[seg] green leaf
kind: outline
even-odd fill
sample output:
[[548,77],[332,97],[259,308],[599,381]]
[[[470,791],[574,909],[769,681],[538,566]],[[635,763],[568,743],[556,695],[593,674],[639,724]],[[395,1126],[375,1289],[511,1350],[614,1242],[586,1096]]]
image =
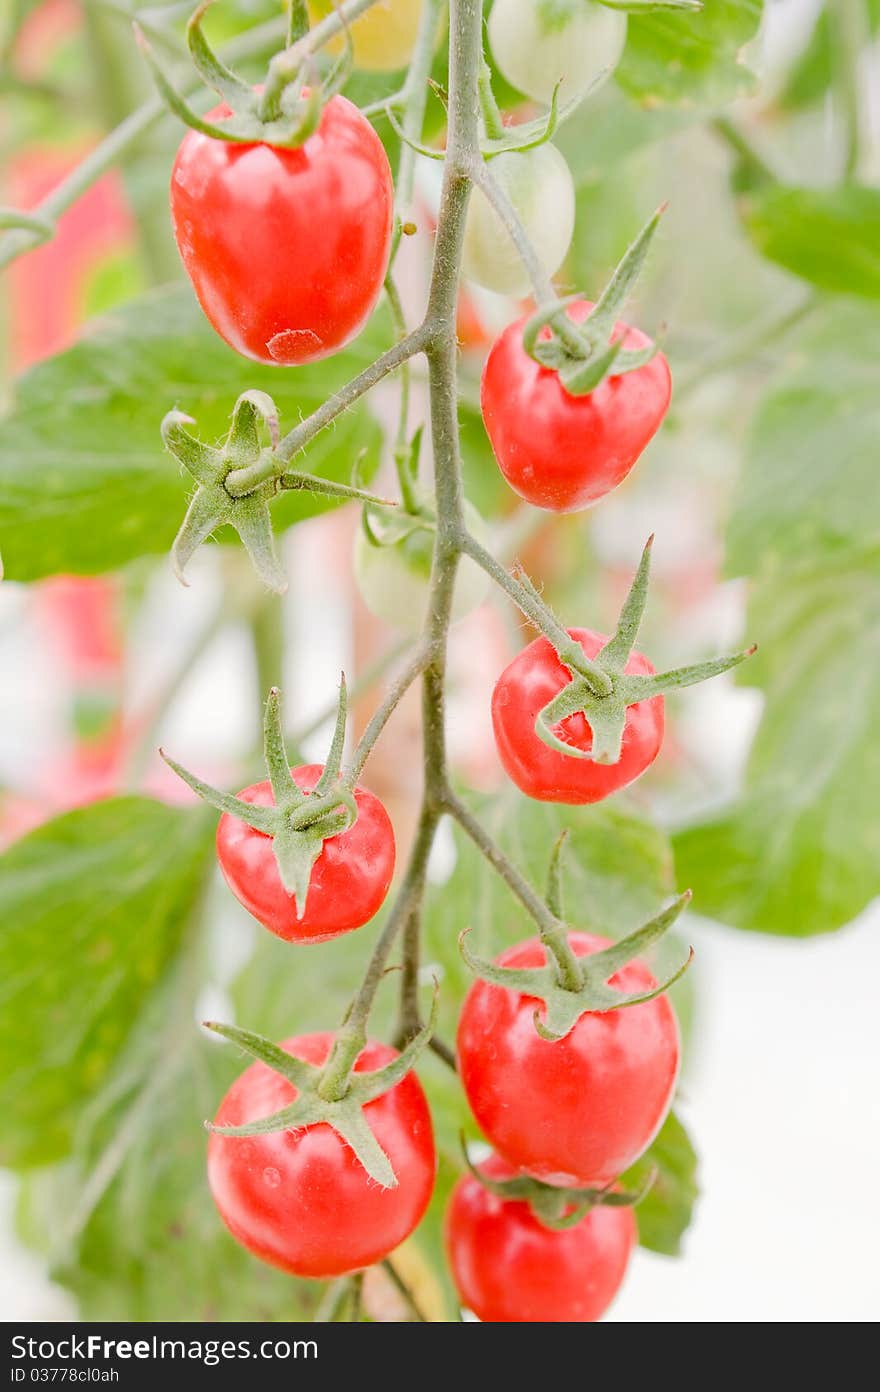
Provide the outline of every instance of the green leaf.
[[754,76],[742,61],[740,50],[756,34],[762,13],[762,0],[705,0],[703,10],[694,14],[675,12],[629,16],[627,43],[623,58],[615,74],[618,83],[630,97],[644,105],[700,106],[715,109],[753,90]]
[[748,767],[745,790],[735,806],[684,831],[675,839],[676,861],[683,881],[692,885],[698,910],[745,929],[800,937],[834,930],[854,919],[880,891],[880,810],[876,793],[880,782],[880,651],[880,547],[856,553],[805,559],[801,567],[774,568],[758,584],[750,607],[748,632],[759,641],[759,652],[743,679],[762,687],[767,704]]
[[[270,392],[278,405],[283,429],[295,424],[377,356],[392,341],[385,314],[378,315],[351,347],[319,364],[285,371],[252,363],[232,352],[211,329],[189,290],[181,287],[150,294],[99,320],[75,347],[31,369],[16,385],[13,405],[0,434],[0,543],[8,579],[31,580],[55,573],[97,573],[118,567],[142,555],[166,551],[176,533],[190,496],[190,483],[163,448],[158,429],[165,411],[178,406],[197,420],[199,433],[210,442],[225,435],[234,403],[243,390],[256,387]],[[366,450],[360,474],[368,482],[377,467],[380,430],[363,404],[345,414],[296,459],[296,466],[347,484],[357,455]],[[331,500],[296,492],[273,505],[273,521],[277,530],[336,504]]]
[[880,357],[880,322],[874,307],[841,300],[825,306],[798,332],[790,358],[771,382],[751,425],[742,475],[734,501],[727,537],[727,570],[730,575],[755,574],[761,570],[789,565],[809,556],[821,564],[823,556],[872,543],[880,537],[878,509],[866,504],[876,493],[877,440],[880,435],[880,403],[876,365]]
[[877,299],[880,295],[880,190],[852,184],[832,189],[793,188],[764,183],[739,200],[739,210],[745,227],[759,253],[822,290]]
[[68,1154],[81,1111],[111,1074],[152,992],[159,988],[185,937],[212,850],[211,822],[200,812],[176,810],[146,799],[121,797],[59,816],[11,847],[0,859],[0,972],[4,1006],[0,1028],[0,1106],[4,1120],[0,1142],[0,1164],[19,1167],[48,1163]]
[[681,1251],[681,1239],[691,1221],[694,1204],[698,1195],[697,1174],[697,1157],[685,1128],[674,1113],[670,1113],[657,1137],[643,1157],[622,1177],[621,1184],[624,1189],[636,1189],[646,1181],[651,1171],[656,1171],[652,1187],[636,1209],[640,1246],[664,1255],[677,1256]]

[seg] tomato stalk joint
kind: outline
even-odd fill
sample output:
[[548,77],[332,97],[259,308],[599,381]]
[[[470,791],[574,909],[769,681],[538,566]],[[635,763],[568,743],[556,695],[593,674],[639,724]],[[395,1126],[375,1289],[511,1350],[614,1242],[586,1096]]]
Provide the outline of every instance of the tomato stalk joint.
[[305,913],[311,873],[326,840],[339,835],[353,826],[358,814],[354,793],[340,776],[347,714],[346,684],[342,677],[336,723],[330,750],[320,778],[312,792],[303,792],[293,778],[287,756],[281,724],[280,694],[277,688],[271,689],[266,703],[264,722],[264,755],[275,805],[261,806],[216,789],[205,783],[160,750],[166,763],[201,798],[219,811],[238,818],[262,834],[271,837],[275,859],[284,889],[295,897],[297,916],[301,921]]
[[612,375],[618,377],[646,366],[660,350],[656,340],[636,349],[625,348],[626,336],[618,322],[620,313],[644,265],[652,240],[666,205],[653,214],[622,258],[598,301],[579,324],[574,325],[565,310],[583,298],[577,294],[542,305],[527,321],[523,330],[523,345],[526,353],[543,367],[556,371],[563,386],[572,397],[591,394],[605,378]]
[[166,448],[196,481],[196,489],[172,547],[171,556],[175,576],[186,586],[185,569],[193,554],[221,525],[230,524],[238,534],[261,581],[272,591],[284,594],[288,583],[276,551],[270,513],[270,502],[284,491],[303,491],[340,500],[354,499],[380,506],[395,506],[391,502],[365,490],[292,469],[275,454],[280,436],[278,414],[273,400],[261,390],[243,392],[235,404],[229,433],[224,443],[213,447],[196,438],[186,427],[195,424],[192,418],[177,409],[167,413],[162,422],[161,433]]
[[[542,1039],[553,1043],[568,1035],[584,1013],[603,1013],[648,1002],[661,995],[685,973],[694,957],[692,948],[683,963],[663,981],[643,990],[625,993],[609,984],[612,977],[665,935],[691,900],[691,890],[685,890],[666,908],[624,938],[599,951],[577,957],[570,950],[567,926],[552,910],[561,911],[561,904],[555,899],[548,920],[539,930],[547,961],[543,967],[507,967],[481,958],[472,953],[467,944],[468,930],[460,936],[459,943],[463,958],[470,971],[481,980],[541,1001],[545,1009],[536,1009],[533,1018],[536,1031]],[[571,974],[571,962],[578,973],[575,980]]]
[[160,62],[138,24],[133,24],[136,40],[154,78],[160,95],[172,113],[197,132],[225,142],[248,144],[262,142],[286,149],[299,146],[318,128],[325,103],[338,92],[350,73],[352,47],[348,41],[342,56],[321,82],[306,44],[302,41],[280,51],[270,61],[265,82],[254,88],[223,64],[210,47],[202,29],[202,20],[212,0],[205,0],[195,11],[187,24],[187,42],[192,62],[203,81],[218,94],[229,114],[220,122],[198,115],[170,83]]

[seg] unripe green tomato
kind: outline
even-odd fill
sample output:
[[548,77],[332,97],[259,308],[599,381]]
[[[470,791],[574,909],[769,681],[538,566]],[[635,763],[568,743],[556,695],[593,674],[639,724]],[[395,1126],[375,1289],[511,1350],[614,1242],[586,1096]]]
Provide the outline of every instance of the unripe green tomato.
[[[564,259],[571,241],[575,219],[575,194],[572,176],[562,155],[551,143],[530,150],[500,154],[491,161],[490,170],[508,196],[540,261],[548,275],[554,274]],[[474,189],[468,211],[464,242],[463,271],[468,278],[487,289],[508,295],[523,295],[530,289],[530,281],[508,231],[482,191]]]
[[[358,587],[368,610],[399,632],[415,635],[421,630],[426,615],[433,544],[433,530],[420,529],[393,546],[373,546],[360,526],[355,537],[353,564]],[[453,622],[461,619],[485,599],[489,586],[488,576],[471,560],[465,556],[460,563],[456,579],[451,617]],[[465,519],[469,530],[483,544],[486,540],[486,525],[470,503],[465,503]]]
[[490,47],[499,71],[509,83],[527,96],[549,105],[557,82],[563,79],[558,99],[563,103],[581,96],[604,71],[608,75],[617,66],[626,44],[627,15],[588,0],[495,0],[488,22]]

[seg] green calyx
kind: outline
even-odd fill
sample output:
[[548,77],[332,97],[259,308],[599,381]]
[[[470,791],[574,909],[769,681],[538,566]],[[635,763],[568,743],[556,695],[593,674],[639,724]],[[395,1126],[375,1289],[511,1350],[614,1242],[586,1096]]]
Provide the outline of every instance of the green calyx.
[[489,1176],[472,1163],[463,1136],[461,1140],[465,1163],[472,1177],[488,1192],[508,1202],[524,1202],[528,1204],[535,1219],[543,1226],[552,1231],[563,1231],[575,1227],[594,1207],[635,1207],[643,1200],[654,1183],[656,1171],[650,1171],[644,1184],[637,1190],[617,1190],[613,1183],[600,1187],[574,1188],[552,1186],[527,1175],[515,1175],[503,1180]]
[[192,435],[186,427],[195,423],[192,418],[175,409],[164,417],[160,431],[167,450],[189,471],[197,486],[170,552],[176,577],[186,585],[185,568],[194,553],[221,525],[229,524],[236,530],[260,579],[272,592],[285,593],[288,583],[276,552],[270,514],[270,502],[283,491],[301,490],[342,500],[357,499],[378,506],[394,506],[371,492],[291,469],[276,453],[280,435],[277,409],[271,398],[260,390],[244,392],[236,401],[227,440],[219,447],[209,446]]
[[[647,599],[652,537],[647,541],[632,585],[622,608],[615,633],[594,658],[588,659],[577,642],[551,617],[545,633],[572,674],[572,680],[538,713],[534,730],[543,744],[568,757],[590,760],[595,763],[613,765],[620,759],[628,706],[701,682],[733,668],[757,651],[754,645],[740,652],[656,674],[627,674],[625,669],[635,644]],[[579,712],[585,716],[592,734],[591,749],[582,750],[565,741],[557,732],[559,724]],[[529,580],[520,574],[520,582],[533,600],[543,603]]]
[[656,341],[636,350],[625,349],[623,337],[613,337],[618,317],[644,265],[651,242],[666,205],[656,211],[623,256],[601,296],[585,320],[575,325],[566,312],[567,307],[583,297],[575,295],[540,306],[527,322],[523,332],[523,344],[527,354],[544,367],[557,372],[564,387],[573,396],[589,395],[609,375],[619,376],[646,366],[660,349]]
[[[662,994],[685,973],[693,957],[693,949],[678,969],[655,987],[642,991],[625,993],[607,984],[612,976],[662,938],[692,898],[689,889],[676,898],[671,905],[623,939],[600,951],[577,957],[567,942],[567,926],[560,922],[540,933],[548,957],[548,965],[533,968],[501,966],[472,954],[466,943],[468,930],[460,935],[459,944],[463,958],[470,971],[482,980],[543,1002],[543,1012],[536,1008],[534,1018],[536,1033],[548,1042],[556,1042],[568,1035],[585,1013],[603,1013],[648,1002]],[[567,974],[572,960],[576,965],[579,981]]]
[[358,815],[353,791],[340,777],[347,713],[346,685],[342,678],[336,724],[330,750],[320,779],[312,792],[306,793],[299,788],[292,777],[282,732],[280,694],[276,687],[271,690],[266,703],[264,723],[264,754],[275,806],[256,806],[240,798],[211,787],[160,751],[167,764],[201,798],[219,811],[237,817],[256,830],[272,838],[274,853],[282,885],[294,897],[299,920],[305,913],[312,869],[321,852],[324,841],[349,829]]
[[429,1022],[398,1056],[377,1070],[353,1072],[355,1062],[366,1040],[361,1030],[349,1035],[344,1023],[326,1064],[320,1067],[292,1056],[264,1037],[230,1025],[205,1021],[205,1027],[224,1037],[287,1079],[296,1088],[297,1096],[290,1105],[271,1115],[240,1126],[224,1127],[206,1123],[208,1130],[226,1137],[249,1137],[302,1128],[322,1123],[329,1125],[349,1145],[371,1180],[386,1188],[396,1188],[398,1181],[390,1160],[372,1130],[362,1108],[403,1081],[431,1040],[436,1020],[437,998],[436,992]]
[[560,835],[551,857],[546,898],[548,916],[538,927],[547,960],[543,967],[507,967],[475,956],[467,946],[468,929],[459,936],[459,947],[469,971],[482,980],[543,1002],[543,1013],[536,1008],[533,1018],[537,1034],[548,1042],[556,1042],[568,1035],[584,1013],[603,1013],[648,1002],[667,991],[687,970],[693,958],[693,948],[679,968],[659,984],[644,991],[626,993],[609,985],[610,978],[660,940],[668,931],[691,900],[691,890],[684,891],[669,906],[621,940],[597,952],[578,957],[570,945],[562,900],[561,873],[562,855],[568,833]]
[[137,22],[133,25],[137,43],[152,73],[159,92],[169,109],[194,131],[230,143],[265,143],[289,149],[300,145],[317,129],[325,103],[345,84],[351,68],[351,44],[347,34],[344,53],[321,81],[312,56],[301,41],[304,36],[291,29],[289,46],[271,58],[263,89],[257,90],[224,65],[210,47],[202,29],[202,20],[213,0],[203,0],[187,24],[187,42],[192,62],[205,84],[219,95],[231,114],[221,122],[210,121],[193,110],[168,79],[156,55]]

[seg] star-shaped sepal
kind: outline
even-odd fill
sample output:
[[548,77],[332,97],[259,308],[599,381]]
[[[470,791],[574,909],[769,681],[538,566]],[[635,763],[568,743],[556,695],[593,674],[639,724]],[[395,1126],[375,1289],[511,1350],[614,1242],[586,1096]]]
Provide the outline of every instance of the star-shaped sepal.
[[619,315],[644,265],[651,242],[665,208],[661,207],[652,216],[623,256],[601,296],[585,320],[576,324],[567,316],[566,307],[584,297],[575,295],[540,306],[527,322],[523,332],[523,345],[529,356],[542,365],[557,372],[566,391],[573,396],[589,395],[609,375],[620,376],[644,366],[659,352],[659,344],[654,340],[642,349],[626,349],[623,335],[613,336]]
[[506,1201],[527,1203],[537,1221],[552,1231],[562,1231],[575,1227],[594,1207],[635,1207],[645,1198],[656,1178],[656,1169],[650,1170],[644,1183],[636,1190],[619,1189],[614,1181],[600,1187],[573,1188],[552,1186],[522,1173],[503,1180],[489,1175],[471,1162],[463,1136],[462,1147],[465,1163],[472,1177],[488,1192]]
[[[152,74],[159,93],[169,110],[195,131],[221,141],[235,143],[266,143],[278,147],[299,147],[318,128],[325,103],[343,87],[351,71],[353,54],[350,36],[345,29],[343,54],[321,78],[312,55],[296,42],[305,35],[289,31],[287,47],[273,55],[264,82],[254,87],[223,64],[208,44],[201,23],[213,0],[203,0],[187,24],[187,41],[191,60],[202,81],[219,96],[230,114],[220,121],[200,116],[170,82],[163,65],[136,21],[133,25],[136,42]],[[296,7],[290,6],[292,20]]]
[[357,818],[357,807],[353,790],[340,776],[347,714],[346,686],[343,676],[332,744],[320,779],[312,792],[303,792],[293,779],[286,751],[281,722],[280,693],[276,687],[271,690],[266,703],[264,723],[264,754],[275,806],[258,806],[208,785],[161,751],[162,756],[175,773],[201,798],[219,811],[237,817],[253,828],[271,837],[278,871],[285,890],[295,898],[298,919],[305,914],[312,869],[322,850],[324,841],[349,829]]
[[353,499],[379,506],[389,506],[388,501],[370,492],[289,468],[277,453],[280,435],[278,414],[273,400],[261,390],[243,392],[235,404],[229,433],[223,445],[213,447],[196,438],[187,428],[196,422],[178,409],[167,413],[160,429],[166,447],[195,480],[196,489],[172,547],[172,564],[177,578],[186,586],[185,569],[196,549],[224,524],[233,526],[251,559],[257,575],[272,592],[285,593],[288,583],[277,555],[271,521],[270,503],[282,491],[300,490],[343,500]]
[[[647,599],[652,537],[646,545],[634,580],[621,612],[615,633],[595,657],[589,660],[575,641],[554,622],[548,635],[573,678],[538,714],[534,730],[543,743],[568,757],[586,759],[599,764],[616,764],[620,759],[627,709],[632,705],[709,679],[738,665],[756,651],[755,645],[736,653],[655,674],[627,674],[625,669],[637,637]],[[592,738],[588,751],[568,743],[557,733],[558,725],[576,713],[583,713],[590,727]],[[537,604],[544,603],[526,576],[520,575],[520,582]]]
[[292,1056],[269,1040],[247,1030],[220,1023],[206,1022],[206,1027],[237,1045],[247,1053],[283,1076],[295,1087],[297,1096],[290,1105],[273,1114],[241,1126],[223,1127],[206,1123],[208,1129],[217,1134],[229,1137],[247,1137],[303,1128],[321,1123],[327,1124],[351,1147],[370,1179],[385,1188],[395,1188],[398,1183],[392,1164],[373,1132],[363,1110],[368,1103],[385,1094],[405,1079],[429,1043],[436,1023],[438,995],[436,991],[429,1021],[414,1039],[392,1060],[378,1069],[367,1071],[350,1071],[342,1089],[325,1087],[333,1060],[320,1067]]
[[[548,1042],[556,1042],[570,1033],[582,1015],[589,1012],[602,1013],[644,1003],[664,993],[685,973],[693,957],[693,948],[679,968],[654,987],[644,991],[622,992],[608,984],[612,976],[662,938],[692,898],[690,890],[681,894],[667,908],[623,939],[600,951],[574,958],[580,980],[570,978],[571,984],[562,984],[559,964],[546,934],[542,932],[548,961],[544,967],[524,968],[502,966],[473,954],[467,944],[468,929],[460,935],[459,944],[464,961],[473,974],[483,980],[543,1002],[543,1010],[535,1008],[534,1021],[536,1032]],[[558,930],[567,934],[567,930],[560,922]]]

